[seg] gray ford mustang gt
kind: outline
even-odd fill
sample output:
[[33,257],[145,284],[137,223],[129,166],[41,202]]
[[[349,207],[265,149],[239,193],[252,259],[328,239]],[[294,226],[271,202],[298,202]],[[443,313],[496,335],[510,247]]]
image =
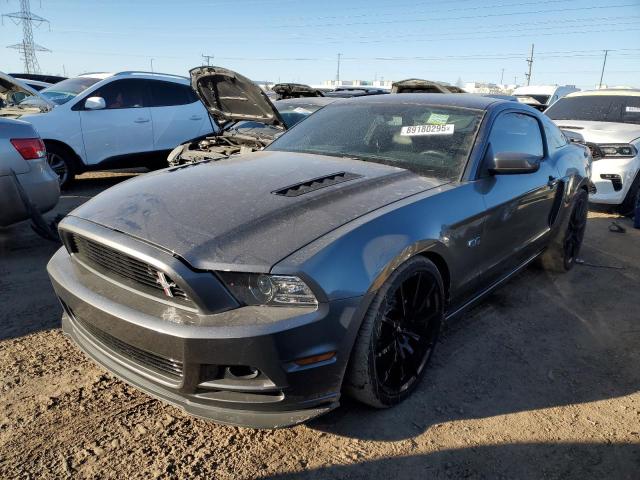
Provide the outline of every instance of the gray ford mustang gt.
[[[337,408],[342,391],[373,407],[389,407],[408,397],[423,376],[443,322],[460,313],[535,259],[548,270],[567,271],[573,265],[585,232],[590,155],[584,146],[571,144],[549,119],[525,105],[486,97],[443,94],[406,94],[361,97],[337,101],[306,118],[262,151],[171,168],[127,181],[107,190],[71,213],[58,226],[65,245],[51,259],[47,269],[64,310],[63,330],[86,353],[105,368],[149,394],[181,407],[192,414],[225,423],[259,428],[289,426]],[[241,92],[215,99],[221,111],[241,99]],[[246,119],[260,98],[242,103]],[[254,111],[263,116],[266,106],[256,106]]]

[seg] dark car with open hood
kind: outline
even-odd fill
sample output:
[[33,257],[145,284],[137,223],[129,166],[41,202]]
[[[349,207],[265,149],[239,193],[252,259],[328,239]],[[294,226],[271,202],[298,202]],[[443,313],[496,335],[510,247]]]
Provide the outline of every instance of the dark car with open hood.
[[192,87],[204,104],[217,128],[216,133],[194,139],[178,146],[168,156],[169,165],[174,166],[192,163],[203,160],[217,160],[239,153],[246,153],[263,149],[282,133],[312,113],[335,100],[331,98],[325,98],[321,92],[306,85],[290,83],[275,84],[272,89],[276,96],[276,101],[272,102],[264,91],[249,79],[236,72],[221,67],[205,66],[195,68],[190,71]]
[[[351,98],[328,105],[276,139],[264,150],[217,161],[204,161],[147,174],[112,187],[73,211],[58,226],[64,245],[48,263],[48,272],[63,309],[63,330],[85,353],[119,377],[146,392],[198,416],[225,423],[255,427],[279,427],[299,423],[337,407],[344,393],[376,408],[390,407],[408,397],[425,375],[441,327],[534,260],[549,270],[564,272],[573,266],[585,232],[590,158],[587,148],[569,143],[553,123],[537,111],[518,103],[471,95],[422,93]],[[283,120],[261,101],[247,102],[247,93],[203,77],[211,111],[235,121],[260,116],[269,124],[279,125]]]

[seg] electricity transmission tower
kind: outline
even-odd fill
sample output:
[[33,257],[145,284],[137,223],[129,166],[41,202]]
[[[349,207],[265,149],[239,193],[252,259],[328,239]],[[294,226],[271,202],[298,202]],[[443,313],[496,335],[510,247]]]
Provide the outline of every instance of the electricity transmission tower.
[[48,20],[31,12],[29,0],[20,0],[20,11],[2,15],[2,18],[6,17],[10,19],[17,25],[22,24],[23,34],[23,38],[22,42],[6,47],[18,50],[20,52],[24,65],[25,73],[39,73],[40,69],[36,54],[37,51],[42,52],[49,52],[50,50],[35,43],[33,37],[33,26],[39,27],[42,23],[49,23]]

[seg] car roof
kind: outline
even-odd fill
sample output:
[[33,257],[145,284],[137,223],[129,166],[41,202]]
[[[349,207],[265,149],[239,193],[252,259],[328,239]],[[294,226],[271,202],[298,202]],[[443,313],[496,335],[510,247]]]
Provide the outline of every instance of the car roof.
[[625,89],[620,88],[616,89],[607,89],[589,90],[571,93],[566,97],[591,96],[600,96],[604,95],[615,96],[640,96],[640,89]]
[[482,110],[488,109],[491,105],[498,104],[521,105],[514,102],[471,94],[463,94],[421,93],[403,93],[405,94],[387,95],[363,96],[344,99],[336,103],[344,104],[349,103],[381,103],[398,104],[407,103],[429,105],[437,105],[468,108]]

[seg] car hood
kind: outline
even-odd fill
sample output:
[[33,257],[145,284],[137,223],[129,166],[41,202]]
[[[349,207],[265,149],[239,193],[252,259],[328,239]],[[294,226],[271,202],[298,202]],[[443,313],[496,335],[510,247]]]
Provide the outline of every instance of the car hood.
[[197,269],[267,272],[282,259],[321,236],[365,214],[413,194],[437,187],[448,182],[444,180],[422,177],[403,169],[351,159],[275,151],[263,151],[235,157],[219,162],[202,162],[144,175],[110,188],[74,211],[71,215],[85,219],[161,247],[179,256]]
[[559,119],[554,121],[559,128],[576,132],[582,136],[586,142],[597,143],[629,143],[640,138],[640,125],[623,123],[588,121],[583,121]]
[[191,86],[201,100],[211,116],[220,126],[230,122],[234,122],[248,120],[276,126],[284,126],[284,123],[277,110],[262,89],[249,79],[231,70],[214,66],[202,66],[190,70]]
[[[4,97],[8,93],[20,93],[24,94],[28,97],[34,97],[38,102],[34,105],[29,105],[28,108],[32,109],[36,108],[40,111],[43,110],[48,110],[54,107],[56,105],[43,96],[37,91],[18,79],[4,73],[0,72],[0,93]],[[4,107],[13,110],[22,108],[17,106],[11,106],[9,107]]]

